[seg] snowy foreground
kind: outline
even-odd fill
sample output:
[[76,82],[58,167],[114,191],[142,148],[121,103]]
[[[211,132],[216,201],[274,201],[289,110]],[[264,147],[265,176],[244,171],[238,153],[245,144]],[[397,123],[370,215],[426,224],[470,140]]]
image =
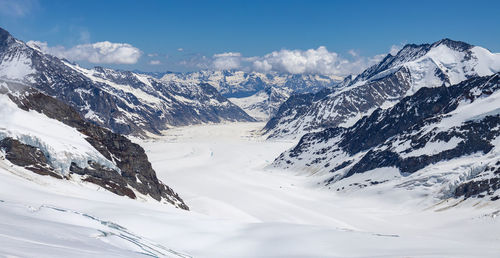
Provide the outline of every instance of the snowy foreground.
[[0,256],[43,257],[139,257],[143,256],[200,257],[253,257],[258,256],[315,257],[497,257],[500,253],[500,202],[478,203],[474,200],[447,200],[440,203],[419,191],[397,190],[382,185],[348,193],[340,193],[318,185],[320,177],[265,168],[281,153],[296,142],[265,141],[256,134],[262,123],[238,123],[236,124],[194,126],[169,130],[164,137],[139,143],[145,148],[159,178],[178,192],[190,208],[189,212],[145,198],[136,200],[120,197],[87,183],[58,180],[11,167],[5,160],[0,160]]

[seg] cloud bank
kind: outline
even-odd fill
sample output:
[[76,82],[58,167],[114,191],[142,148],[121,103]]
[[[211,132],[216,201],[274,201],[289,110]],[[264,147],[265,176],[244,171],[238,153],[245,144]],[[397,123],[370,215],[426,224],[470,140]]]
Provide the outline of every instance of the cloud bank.
[[[182,57],[176,61],[176,65],[195,70],[229,70],[233,69],[247,71],[270,72],[281,72],[295,74],[313,74],[332,75],[344,77],[351,74],[357,74],[369,67],[381,61],[387,54],[383,54],[370,57],[363,56],[354,50],[349,50],[345,56],[328,50],[324,45],[319,47],[305,50],[295,49],[283,49],[260,56],[246,56],[238,52],[231,52],[219,53],[209,56],[194,53],[181,53]],[[143,54],[141,50],[127,43],[114,43],[107,41],[93,43],[81,44],[68,48],[61,46],[48,46],[47,42],[29,41],[27,44],[46,53],[73,61],[84,61],[97,64],[136,64]],[[156,53],[150,53],[146,56],[150,58],[145,64],[159,66],[166,65],[156,57],[160,55]],[[402,47],[394,45],[388,51],[394,55]]]
[[226,53],[216,54],[212,57],[214,58],[212,62],[213,63],[213,67],[217,70],[221,70],[236,69],[240,68],[242,64],[241,64],[244,59],[241,54],[241,53],[228,52]]
[[85,61],[98,64],[136,64],[143,52],[131,45],[126,43],[114,43],[107,41],[100,42],[89,44],[82,44],[74,46],[70,48],[66,48],[62,46],[48,46],[47,42],[33,41],[29,41],[28,45],[32,47],[40,49],[42,52],[50,54],[60,58],[65,58],[72,61]]
[[211,57],[201,56],[197,56],[189,60],[183,60],[180,64],[185,66],[200,67],[217,70],[238,69],[246,71],[273,72],[283,72],[295,74],[318,74],[343,76],[359,73],[368,67],[377,63],[385,57],[385,54],[368,57],[361,56],[353,50],[349,50],[350,58],[340,56],[338,53],[329,51],[326,47],[321,46],[315,49],[301,50],[294,50],[284,49],[266,54],[262,56],[245,57],[240,52],[230,52],[215,54]]
[[339,57],[337,53],[328,51],[326,47],[321,46],[316,49],[300,50],[291,50],[283,49],[279,51],[274,51],[262,57],[257,57],[255,61],[252,62],[253,67],[257,70],[266,72],[271,71],[280,71],[295,74],[311,73],[312,74],[336,74],[334,75],[344,74],[343,68],[343,64],[347,62],[347,60]]

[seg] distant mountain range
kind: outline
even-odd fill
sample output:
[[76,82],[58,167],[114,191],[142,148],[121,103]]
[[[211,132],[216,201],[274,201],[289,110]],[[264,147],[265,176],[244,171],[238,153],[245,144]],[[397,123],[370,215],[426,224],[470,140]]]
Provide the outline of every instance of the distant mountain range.
[[145,135],[149,133],[157,134],[171,126],[179,126],[203,123],[216,123],[224,121],[254,121],[254,119],[224,97],[213,87],[207,84],[193,85],[186,85],[168,84],[151,76],[125,71],[120,71],[99,67],[92,69],[85,69],[69,62],[41,52],[36,46],[30,46],[12,37],[7,31],[0,29],[0,78],[10,81],[22,83],[36,88],[45,94],[56,98],[73,107],[87,120],[110,129],[117,133],[140,135]]
[[291,97],[281,106],[265,127],[265,131],[271,138],[289,137],[296,138],[308,132],[319,131],[326,128],[335,127],[349,127],[364,116],[368,115],[379,107],[386,108],[392,106],[404,97],[411,95],[423,87],[435,87],[452,85],[476,76],[486,76],[500,71],[500,54],[494,54],[484,48],[453,40],[444,39],[434,43],[418,45],[410,44],[405,46],[395,55],[388,54],[380,63],[369,68],[356,77],[350,76],[346,78],[336,87],[323,90],[314,94],[300,94]]
[[182,85],[197,85],[206,83],[217,89],[223,96],[228,98],[258,120],[267,121],[270,117],[274,115],[280,105],[292,94],[311,93],[319,91],[326,88],[332,88],[343,79],[337,76],[332,76],[305,74],[290,74],[273,72],[269,73],[249,72],[234,70],[212,71],[206,70],[204,71],[182,73],[166,73],[161,78],[162,81],[169,84]]
[[230,98],[237,98],[248,97],[258,92],[270,87],[285,88],[297,93],[311,92],[318,91],[326,87],[333,86],[343,79],[337,76],[314,75],[308,74],[290,74],[273,72],[269,73],[249,72],[234,70],[227,70],[217,71],[203,70],[203,71],[180,73],[167,73],[160,79],[163,81],[183,85],[198,85],[203,83],[207,83],[214,87],[224,96]]

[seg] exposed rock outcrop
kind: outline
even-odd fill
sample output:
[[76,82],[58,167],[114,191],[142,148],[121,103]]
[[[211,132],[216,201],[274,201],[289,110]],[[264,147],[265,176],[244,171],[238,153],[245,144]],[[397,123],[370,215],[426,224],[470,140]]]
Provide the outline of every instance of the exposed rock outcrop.
[[[86,140],[107,159],[117,166],[120,171],[113,170],[95,162],[89,162],[87,167],[81,168],[76,164],[71,164],[69,172],[83,176],[83,180],[97,184],[114,193],[132,198],[137,198],[133,190],[145,195],[148,195],[159,201],[164,200],[184,209],[189,209],[174,191],[159,180],[148,159],[143,148],[132,142],[127,138],[97,125],[83,120],[74,109],[62,102],[46,95],[32,88],[26,88],[14,94],[9,94],[9,98],[16,103],[18,107],[24,110],[34,110],[45,115],[49,118],[60,121],[69,126],[73,127],[86,136]],[[8,139],[2,146],[14,146],[6,149],[7,157],[11,162],[25,167],[37,163],[41,164],[38,169],[45,168],[44,173],[48,173],[52,171],[54,175],[62,177],[51,170],[50,165],[40,151],[33,147],[22,144],[12,145]],[[37,159],[32,159],[18,161],[16,157],[24,152],[33,153]]]

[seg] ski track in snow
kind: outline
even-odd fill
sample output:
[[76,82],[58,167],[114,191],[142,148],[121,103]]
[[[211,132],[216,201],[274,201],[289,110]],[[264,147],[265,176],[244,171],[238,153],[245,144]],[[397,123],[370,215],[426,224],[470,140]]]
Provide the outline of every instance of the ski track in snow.
[[421,198],[405,191],[386,191],[381,187],[371,190],[340,194],[317,184],[322,177],[313,176],[266,168],[280,153],[294,145],[296,141],[266,141],[257,134],[263,123],[235,123],[216,125],[206,125],[176,128],[166,131],[166,135],[157,139],[145,141],[135,140],[145,148],[159,178],[178,192],[192,210],[188,212],[147,199],[134,200],[114,195],[91,184],[43,177],[12,166],[0,159],[0,254],[7,256],[72,257],[104,256],[109,257],[137,256],[252,257],[260,256],[285,257],[344,257],[349,256],[372,257],[497,257],[500,252],[500,223],[497,215],[500,210],[499,203],[484,204],[470,199],[466,201],[450,200],[431,206]]

